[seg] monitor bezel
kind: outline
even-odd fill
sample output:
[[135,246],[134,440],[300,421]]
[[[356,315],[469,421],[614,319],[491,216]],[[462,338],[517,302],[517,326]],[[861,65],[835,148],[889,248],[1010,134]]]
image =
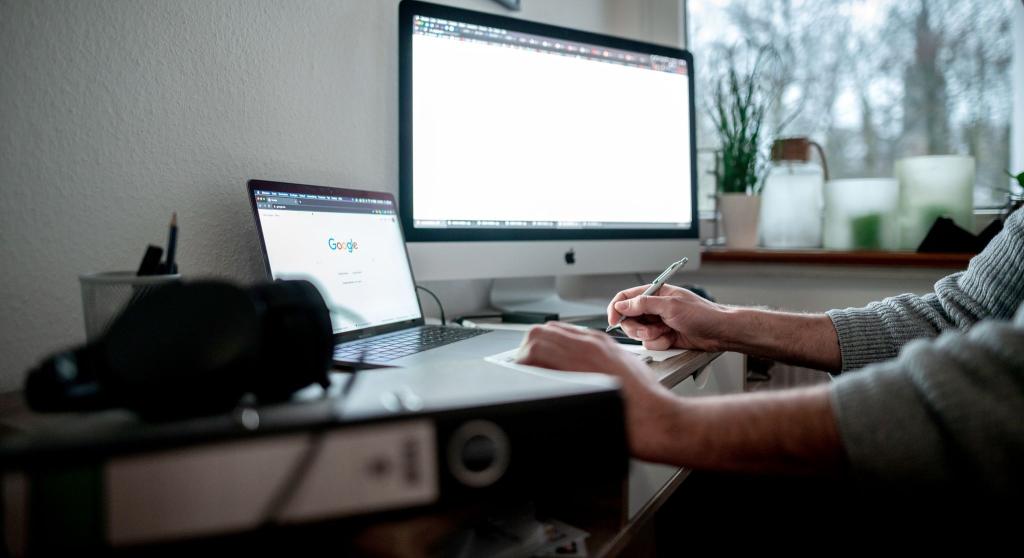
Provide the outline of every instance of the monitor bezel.
[[[655,239],[694,239],[699,237],[699,224],[697,204],[696,133],[693,58],[689,51],[660,45],[469,10],[433,4],[416,0],[402,0],[399,9],[399,212],[407,242],[456,242],[479,241]],[[414,155],[412,151],[412,53],[413,19],[416,15],[461,21],[472,24],[503,28],[519,32],[542,35],[614,48],[683,59],[687,66],[689,95],[690,147],[691,224],[688,228],[668,229],[547,229],[415,228],[412,168]]]
[[[299,184],[258,179],[249,179],[247,183],[247,191],[259,240],[267,280],[274,281],[272,270],[256,199],[256,190],[271,190],[289,193],[369,198],[386,200],[397,206],[396,201],[391,193],[325,186]],[[342,343],[424,325],[425,319],[421,302],[416,291],[415,296],[419,313],[418,318],[343,332],[333,332],[335,343]],[[417,283],[405,243],[403,241],[403,248],[415,292]],[[398,222],[400,234],[404,237],[400,218]]]

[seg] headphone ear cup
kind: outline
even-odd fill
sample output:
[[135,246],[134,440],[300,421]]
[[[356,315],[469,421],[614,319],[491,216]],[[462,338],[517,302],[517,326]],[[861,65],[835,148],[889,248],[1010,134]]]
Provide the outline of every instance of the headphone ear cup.
[[261,343],[260,316],[257,307],[247,292],[240,288],[220,282],[196,282],[164,286],[149,293],[128,307],[110,328],[103,343],[104,359],[108,365],[99,378],[117,402],[149,418],[175,418],[230,410],[246,391],[245,380],[255,367]]
[[262,310],[262,352],[257,372],[250,385],[254,394],[263,402],[280,401],[289,398],[295,391],[316,382],[325,387],[329,385],[327,373],[332,362],[334,342],[330,313],[321,294],[311,282],[303,280],[289,280],[254,286],[250,290],[251,295]]
[[168,285],[155,289],[126,308],[99,342],[51,356],[28,374],[25,397],[31,408],[41,411],[92,410],[119,405],[133,410],[145,418],[159,420],[225,412],[235,407],[244,394],[253,393],[263,402],[280,401],[313,382],[327,387],[334,342],[329,310],[315,285],[306,281],[285,281],[244,289],[220,282],[200,282]]
[[25,382],[24,395],[28,407],[38,412],[90,411],[108,408],[116,404],[111,399],[110,394],[99,381],[98,374],[106,364],[101,360],[103,352],[101,343],[95,342],[77,348],[60,352],[50,356],[29,372]]

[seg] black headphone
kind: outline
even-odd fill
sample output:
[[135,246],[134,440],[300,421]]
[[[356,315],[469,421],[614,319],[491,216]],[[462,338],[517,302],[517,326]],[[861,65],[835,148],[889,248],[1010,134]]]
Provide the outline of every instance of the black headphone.
[[234,408],[245,395],[252,394],[261,402],[282,401],[299,389],[314,383],[327,387],[334,342],[329,312],[319,291],[308,281],[281,281],[244,288],[221,282],[205,281],[161,286],[129,305],[100,340],[50,356],[28,374],[24,393],[29,407],[37,411],[82,411],[124,406],[149,419],[166,419],[224,412]]

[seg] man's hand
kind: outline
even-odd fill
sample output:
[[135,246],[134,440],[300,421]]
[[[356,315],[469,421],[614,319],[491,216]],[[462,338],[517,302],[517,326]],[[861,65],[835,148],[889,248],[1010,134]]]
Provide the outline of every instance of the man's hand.
[[829,396],[828,386],[766,393],[694,398],[677,397],[657,381],[650,369],[604,334],[557,323],[532,328],[521,347],[520,363],[567,371],[604,372],[620,379],[625,402],[626,428],[631,453],[641,460],[666,463],[698,469],[749,472],[773,472],[826,474],[842,471],[845,458]]
[[665,284],[655,296],[642,296],[646,286],[635,287],[619,292],[607,308],[609,324],[617,323],[621,317],[629,318],[622,323],[623,331],[632,338],[642,340],[646,348],[656,350],[672,348],[695,349],[709,352],[732,351],[807,367],[830,371],[841,369],[842,362],[837,334],[830,318],[823,314],[795,314],[748,308],[725,306],[708,301],[682,288]]
[[626,318],[621,327],[629,337],[643,341],[646,348],[656,350],[678,348],[711,351],[719,350],[719,332],[723,330],[726,308],[702,298],[685,289],[665,284],[656,295],[643,296],[646,285],[638,286],[619,292],[612,300],[607,309],[609,325],[615,324],[622,318]]
[[532,328],[528,333],[520,350],[519,363],[557,370],[606,373],[621,380],[625,405],[627,429],[631,451],[634,456],[651,461],[663,460],[668,440],[665,434],[677,404],[676,398],[657,381],[650,369],[635,356],[624,350],[606,334],[555,322]]

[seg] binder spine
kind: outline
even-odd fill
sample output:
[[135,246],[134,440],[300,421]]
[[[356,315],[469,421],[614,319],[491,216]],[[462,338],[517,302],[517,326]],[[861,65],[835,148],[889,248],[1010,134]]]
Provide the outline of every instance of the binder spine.
[[447,411],[370,422],[324,424],[309,429],[74,459],[53,460],[3,472],[3,517],[7,550],[13,555],[50,555],[91,548],[124,548],[235,535],[273,526],[290,526],[407,510],[455,506],[468,502],[522,502],[543,494],[584,494],[593,487],[624,480],[628,472],[628,455],[621,397],[617,391],[610,391]]
[[[98,465],[4,475],[4,516],[8,548],[16,555],[46,555],[57,551],[98,547],[119,547],[242,532],[269,525],[286,525],[433,504],[440,496],[435,426],[429,418],[355,426],[310,433],[282,435],[116,457]],[[314,457],[292,485],[292,475],[310,454]],[[286,488],[281,507],[272,505]]]

